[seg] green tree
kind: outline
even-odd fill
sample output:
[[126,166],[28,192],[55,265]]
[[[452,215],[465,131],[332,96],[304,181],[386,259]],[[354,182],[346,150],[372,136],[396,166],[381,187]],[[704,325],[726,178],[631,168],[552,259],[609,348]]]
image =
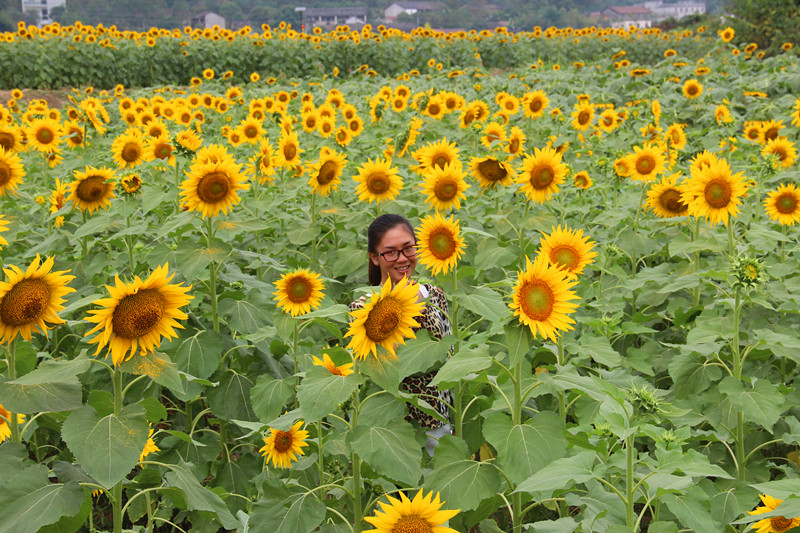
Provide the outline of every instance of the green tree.
[[760,49],[769,52],[776,52],[784,42],[796,43],[800,38],[800,0],[725,0],[725,10],[732,15],[729,22],[736,32],[736,43],[757,43]]

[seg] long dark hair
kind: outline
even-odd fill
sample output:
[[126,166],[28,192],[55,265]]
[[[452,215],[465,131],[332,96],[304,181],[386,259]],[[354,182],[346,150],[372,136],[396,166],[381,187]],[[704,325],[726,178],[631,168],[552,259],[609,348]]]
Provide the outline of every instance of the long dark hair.
[[[399,225],[403,225],[408,229],[413,237],[414,231],[412,224],[406,218],[401,215],[395,214],[383,214],[374,219],[368,229],[368,253],[377,253],[376,248],[386,232]],[[381,274],[380,267],[374,264],[370,258],[368,261],[368,278],[370,286],[376,286],[380,284],[381,278]]]

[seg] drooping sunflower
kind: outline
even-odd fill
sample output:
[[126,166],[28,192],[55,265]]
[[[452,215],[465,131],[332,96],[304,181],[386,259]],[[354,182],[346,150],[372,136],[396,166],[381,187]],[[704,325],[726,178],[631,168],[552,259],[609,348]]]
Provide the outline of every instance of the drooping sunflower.
[[550,264],[562,270],[569,278],[573,279],[583,272],[584,268],[593,260],[598,253],[591,251],[595,244],[588,236],[583,237],[583,230],[571,230],[567,228],[561,229],[560,225],[548,235],[544,234],[540,246],[539,254],[547,259]]
[[472,157],[470,164],[473,177],[479,182],[479,185],[485,188],[494,188],[499,185],[503,186],[507,186],[511,184],[516,176],[516,171],[513,166],[489,156],[487,157]]
[[324,146],[320,153],[319,160],[307,166],[307,171],[310,176],[308,183],[312,190],[312,193],[326,196],[337,189],[341,182],[340,176],[347,161],[346,154],[331,149]]
[[570,114],[573,118],[572,122],[570,123],[571,127],[579,131],[585,131],[590,127],[595,115],[594,105],[588,102],[584,102],[578,101],[574,107],[574,111]]
[[567,171],[567,165],[562,162],[562,156],[554,149],[550,148],[540,149],[535,147],[533,155],[526,156],[523,162],[523,170],[515,181],[521,186],[521,190],[526,194],[527,198],[535,203],[543,203],[559,190],[559,185],[564,181]]
[[[11,419],[11,413],[0,404],[0,416],[3,418],[0,418],[0,443],[11,437],[11,429],[9,425],[6,421]],[[25,415],[21,414],[16,415],[18,424],[24,423],[25,419]]]
[[318,308],[323,297],[324,284],[320,279],[320,275],[303,268],[283,275],[274,283],[277,290],[273,293],[280,309],[294,317],[309,313],[312,308]]
[[796,160],[798,154],[794,144],[790,140],[785,137],[779,137],[766,142],[761,151],[762,156],[776,155],[780,162],[780,167],[787,168],[792,166]]
[[31,122],[25,132],[28,143],[35,149],[41,152],[47,153],[56,149],[59,145],[61,141],[62,131],[58,122],[48,118],[39,118]]
[[437,213],[433,216],[428,216],[421,219],[420,226],[417,230],[417,245],[419,249],[419,262],[429,268],[434,275],[441,273],[445,274],[455,267],[458,261],[464,252],[464,239],[460,237],[460,226],[457,220],[453,220],[452,216],[446,219]]
[[466,174],[460,162],[456,162],[440,167],[436,165],[427,170],[424,181],[421,185],[423,191],[427,196],[424,202],[439,210],[460,209],[460,199],[466,199],[464,192],[469,186],[464,179]]
[[188,178],[181,183],[181,195],[183,203],[191,210],[201,212],[203,217],[216,216],[221,212],[226,213],[240,201],[237,191],[242,190],[248,190],[251,186],[245,182],[246,178],[241,172],[241,166],[231,159],[227,158],[220,161],[201,164],[194,164],[186,173]]
[[538,90],[523,95],[522,102],[522,106],[525,116],[532,119],[535,119],[543,116],[546,109],[549,104],[549,100],[544,91]]
[[394,199],[403,187],[403,180],[397,173],[399,169],[391,166],[391,159],[383,159],[377,158],[374,162],[370,159],[359,168],[358,174],[352,178],[358,183],[356,192],[359,196],[359,201],[379,202]]
[[130,174],[121,178],[120,182],[123,189],[126,194],[132,195],[136,193],[141,189],[142,181],[138,174]]
[[439,492],[433,499],[433,491],[426,496],[421,488],[412,501],[400,490],[400,501],[387,495],[386,497],[389,503],[379,502],[382,511],[375,510],[375,517],[365,517],[364,519],[377,529],[365,531],[364,533],[394,533],[403,532],[458,533],[453,529],[443,526],[461,510],[443,510],[439,508],[446,502],[440,502]]
[[742,173],[733,174],[727,161],[719,159],[690,179],[686,184],[681,197],[681,201],[689,206],[689,212],[692,216],[699,217],[704,216],[713,226],[721,221],[726,225],[730,216],[737,216],[741,202],[741,197],[745,195],[747,188],[744,182]]
[[794,184],[782,184],[775,190],[770,192],[764,202],[764,206],[771,220],[776,221],[783,225],[793,225],[800,220],[800,192]]
[[371,353],[374,357],[379,358],[377,347],[382,346],[389,354],[390,359],[396,357],[396,344],[405,344],[405,338],[416,338],[413,328],[421,327],[415,318],[419,316],[425,304],[417,301],[418,286],[404,277],[398,284],[393,287],[391,279],[387,279],[379,294],[373,292],[371,301],[366,303],[363,308],[351,313],[352,321],[345,337],[351,336],[347,349],[353,349],[355,358],[363,361]]
[[313,355],[313,366],[320,366],[326,368],[331,374],[345,377],[353,373],[353,363],[349,363],[337,366],[327,353],[323,352],[323,359],[320,359]]
[[177,133],[176,140],[180,146],[187,151],[192,152],[196,152],[202,144],[202,139],[195,130],[185,129]]
[[651,181],[655,180],[657,176],[663,172],[666,167],[666,159],[662,149],[658,146],[650,143],[646,143],[641,147],[635,145],[633,153],[628,154],[630,173],[629,177],[634,180],[639,181]]
[[105,167],[96,168],[88,165],[83,171],[75,171],[75,180],[69,184],[69,195],[66,201],[72,201],[75,208],[92,213],[101,207],[105,209],[110,205],[110,200],[115,197],[114,190],[116,177],[113,171]]
[[0,147],[0,196],[4,196],[10,192],[13,193],[18,187],[22,183],[22,179],[25,175],[25,171],[20,157],[15,152],[7,151],[2,147]]
[[74,290],[66,285],[75,277],[66,274],[70,271],[61,271],[51,272],[54,262],[54,257],[49,257],[42,263],[39,254],[25,271],[12,264],[3,269],[7,277],[0,285],[0,343],[10,343],[20,334],[24,340],[29,340],[36,327],[46,336],[51,324],[61,324],[65,322],[56,314],[64,308],[64,296]]
[[683,84],[682,91],[684,96],[688,99],[696,99],[702,94],[703,90],[703,86],[697,80],[693,79],[689,79]]
[[117,274],[115,278],[115,286],[106,285],[110,297],[99,299],[92,303],[103,308],[89,311],[90,316],[83,319],[96,325],[83,336],[97,335],[87,342],[98,345],[95,355],[99,354],[107,345],[114,365],[118,365],[132,357],[139,349],[139,355],[151,353],[160,346],[162,338],[178,337],[175,328],[184,328],[177,320],[189,318],[180,308],[188,304],[194,297],[186,293],[193,287],[180,284],[170,284],[174,274],[168,276],[169,264],[164,264],[153,271],[148,278],[143,281],[137,275],[131,283],[122,282]]
[[272,460],[273,466],[283,469],[291,468],[292,461],[296,461],[298,455],[304,455],[302,448],[309,445],[305,441],[309,435],[307,431],[299,429],[303,426],[303,420],[297,422],[289,429],[285,431],[270,428],[270,435],[264,438],[265,446],[259,449],[259,452],[266,457],[266,462]]
[[395,150],[398,157],[403,157],[406,153],[415,143],[423,124],[423,121],[417,117],[413,117],[409,122],[408,126],[405,132],[399,137],[395,143]]
[[[789,518],[782,516],[777,516],[757,521],[752,524],[752,528],[758,533],[783,533],[799,526],[800,526],[800,517]],[[751,511],[747,514],[754,515],[762,514],[773,511],[784,501],[767,495],[759,495],[763,505]]]
[[680,216],[684,216],[688,214],[688,205],[682,201],[682,188],[676,184],[681,174],[677,173],[663,179],[659,182],[651,186],[647,193],[648,200],[646,204],[659,218],[668,218]]
[[561,331],[572,329],[573,320],[568,316],[577,309],[578,304],[571,301],[579,298],[571,289],[578,281],[566,278],[564,272],[558,268],[549,264],[545,256],[540,256],[533,264],[526,256],[526,270],[518,272],[518,281],[512,296],[512,301],[509,305],[522,324],[528,326],[535,337],[539,336],[555,341]]

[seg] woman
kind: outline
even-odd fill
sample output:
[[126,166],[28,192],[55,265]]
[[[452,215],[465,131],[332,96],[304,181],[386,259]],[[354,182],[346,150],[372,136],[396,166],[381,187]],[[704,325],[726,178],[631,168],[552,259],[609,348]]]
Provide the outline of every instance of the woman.
[[[385,214],[376,218],[368,228],[369,282],[372,287],[381,287],[389,278],[394,286],[404,278],[411,280],[417,263],[416,240],[413,227],[404,216],[393,214]],[[418,301],[425,301],[427,305],[423,308],[422,316],[416,318],[422,329],[428,330],[433,338],[440,339],[451,333],[447,302],[444,292],[439,288],[430,284],[424,283],[418,285]],[[452,403],[450,391],[441,391],[429,384],[437,372],[433,371],[428,373],[406,377],[403,381],[403,386],[408,392],[418,395],[435,409],[446,420],[450,419],[448,405]],[[440,437],[451,432],[451,426],[409,404],[409,414],[405,419],[418,422],[422,427],[428,428],[429,439],[426,448],[429,454],[433,455],[433,448]],[[366,302],[366,295],[349,304],[350,312],[363,308]]]

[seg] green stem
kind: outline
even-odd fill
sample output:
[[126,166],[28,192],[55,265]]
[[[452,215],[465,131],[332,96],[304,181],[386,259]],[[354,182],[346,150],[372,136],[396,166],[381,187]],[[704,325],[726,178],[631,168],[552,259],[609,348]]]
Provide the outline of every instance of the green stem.
[[[311,228],[317,228],[316,219],[317,219],[316,208],[316,194],[312,192],[310,206]],[[312,264],[316,265],[317,261],[317,257],[318,239],[317,240],[318,232],[312,240]]]
[[[700,253],[698,249],[693,252],[692,263],[692,272],[696,275],[699,269]],[[698,216],[695,221],[695,224],[691,232],[691,241],[694,243],[700,232],[700,224],[701,220]],[[700,281],[699,278],[697,284],[693,290],[693,306],[698,306],[700,302]]]
[[[361,461],[356,451],[351,451],[352,475],[352,481],[353,485],[352,489],[353,511],[353,533],[361,533],[363,519],[362,496],[361,465]],[[354,393],[353,409],[351,419],[351,428],[355,428],[358,423],[359,406],[358,397],[358,388]]]
[[[567,409],[566,408],[566,395],[564,390],[558,391],[559,413],[562,423],[566,424]],[[557,362],[559,366],[566,366],[566,361],[564,348],[560,335],[557,339]]]
[[[81,240],[81,244],[82,254],[81,259],[84,261],[88,253],[88,234],[83,236]],[[85,210],[82,212],[83,216],[83,225],[85,226],[87,219],[87,213]]]
[[735,249],[734,229],[733,227],[735,218],[730,217],[728,221],[727,228],[728,232],[729,248],[728,252],[730,257],[734,257]]
[[629,529],[633,530],[636,520],[634,510],[634,501],[635,497],[634,490],[634,473],[633,469],[634,459],[634,441],[635,435],[632,434],[625,438],[626,454],[626,495],[625,499],[626,507],[626,523]]
[[[212,318],[213,322],[213,328],[215,332],[219,332],[219,320],[217,306],[217,269],[218,265],[212,260],[209,265],[209,286],[211,301]],[[206,220],[206,233],[207,247],[211,253],[214,237],[213,218],[209,216]]]
[[294,367],[295,389],[299,387],[299,379],[298,355],[299,333],[299,323],[296,319],[294,322],[293,340],[292,343],[292,354],[294,361]]
[[[457,270],[454,266],[452,270],[451,309],[450,317],[451,327],[451,332],[455,335],[456,339],[454,345],[454,354],[458,353],[460,342],[460,336],[458,328],[458,303],[456,297],[458,283],[457,274]],[[463,393],[463,386],[460,380],[456,385],[453,392],[454,430],[456,437],[461,438],[463,433],[463,411],[462,407]]]
[[[738,287],[735,293],[733,335],[733,341],[731,344],[733,359],[733,373],[734,377],[741,382],[743,362],[740,350],[740,320],[742,305],[740,290]],[[746,476],[745,471],[746,461],[744,443],[744,424],[745,426],[743,411],[738,411],[735,441],[735,448],[737,467],[737,480],[743,482]]]
[[[16,379],[15,356],[15,352],[16,338],[9,343],[7,350],[7,357],[8,375],[9,381]],[[21,435],[19,429],[19,424],[17,412],[10,411],[8,421],[11,433],[10,437],[12,442],[21,443]]]
[[324,468],[323,445],[322,424],[321,420],[316,422],[317,435],[318,455],[319,485],[323,485],[325,482]]
[[[123,514],[122,509],[122,481],[119,481],[112,489],[112,497],[113,529],[113,533],[121,533],[122,529]],[[114,392],[114,415],[118,417],[121,413],[123,401],[122,378],[122,372],[115,366],[112,373],[112,377]]]
[[[512,416],[512,424],[516,426],[521,424],[522,406],[522,395],[521,391],[522,373],[522,362],[520,359],[514,367],[513,376],[514,394]],[[513,531],[515,533],[521,533],[522,505],[522,493],[518,492],[512,494],[512,510],[511,508]]]

